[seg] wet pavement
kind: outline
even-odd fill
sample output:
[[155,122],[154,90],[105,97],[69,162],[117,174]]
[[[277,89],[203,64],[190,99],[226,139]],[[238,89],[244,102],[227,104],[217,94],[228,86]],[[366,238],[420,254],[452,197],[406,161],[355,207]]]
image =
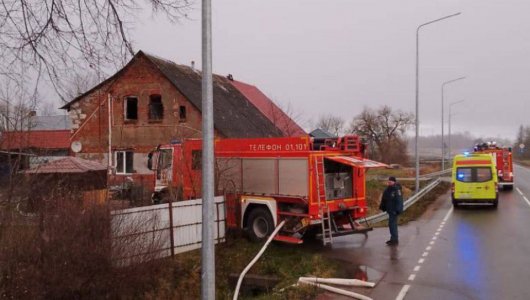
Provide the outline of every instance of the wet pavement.
[[[516,187],[513,191],[501,191],[498,210],[485,206],[474,206],[464,207],[452,210],[449,192],[436,200],[419,219],[399,228],[400,244],[396,247],[385,246],[385,242],[389,237],[388,228],[376,228],[366,236],[358,235],[335,238],[333,247],[323,249],[325,255],[340,261],[352,278],[366,279],[376,283],[375,288],[353,288],[347,289],[377,299],[397,299],[400,292],[407,299],[530,299],[530,169],[517,166],[515,171]],[[317,299],[351,299],[326,292]]]

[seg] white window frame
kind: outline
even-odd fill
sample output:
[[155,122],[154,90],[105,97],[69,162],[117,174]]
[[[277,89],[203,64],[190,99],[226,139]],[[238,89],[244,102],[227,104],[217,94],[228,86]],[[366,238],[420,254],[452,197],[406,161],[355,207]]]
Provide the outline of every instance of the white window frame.
[[[134,171],[134,152],[131,150],[120,150],[118,151],[114,151],[114,168],[116,172],[117,175],[131,175]],[[131,153],[132,157],[132,163],[131,168],[133,172],[128,173],[127,170],[127,153]],[[122,161],[123,169],[122,171],[118,170],[118,153],[123,153]]]

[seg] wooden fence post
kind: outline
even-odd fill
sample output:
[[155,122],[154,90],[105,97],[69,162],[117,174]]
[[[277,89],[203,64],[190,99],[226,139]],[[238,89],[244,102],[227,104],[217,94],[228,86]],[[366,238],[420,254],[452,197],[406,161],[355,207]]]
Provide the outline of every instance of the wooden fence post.
[[171,199],[168,203],[169,207],[169,221],[170,225],[169,229],[170,235],[171,256],[174,257],[175,253],[174,252],[174,243],[173,220],[172,205],[172,201]]

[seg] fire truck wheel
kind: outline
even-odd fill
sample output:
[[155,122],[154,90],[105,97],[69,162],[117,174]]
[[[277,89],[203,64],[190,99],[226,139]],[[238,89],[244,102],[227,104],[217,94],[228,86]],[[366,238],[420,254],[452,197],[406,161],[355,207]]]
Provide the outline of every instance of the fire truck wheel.
[[261,241],[268,237],[272,233],[274,229],[273,221],[272,217],[270,213],[266,208],[260,207],[255,207],[250,213],[248,219],[248,230],[250,239],[254,241]]
[[303,236],[304,241],[311,241],[315,240],[317,236],[321,231],[317,226],[312,226],[308,228],[307,228]]
[[502,188],[504,189],[502,190],[509,191],[513,190],[513,185],[506,185]]

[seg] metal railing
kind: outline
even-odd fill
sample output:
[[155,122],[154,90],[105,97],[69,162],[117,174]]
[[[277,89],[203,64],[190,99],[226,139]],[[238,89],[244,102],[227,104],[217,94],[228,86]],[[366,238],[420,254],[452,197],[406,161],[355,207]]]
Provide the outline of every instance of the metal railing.
[[[440,184],[442,180],[438,177],[437,179],[430,183],[416,194],[415,194],[404,202],[404,211],[405,211],[419,200],[433,189]],[[367,223],[369,222],[373,224],[373,223],[377,223],[385,220],[388,218],[388,214],[385,212],[383,212],[363,219],[363,221]]]
[[421,175],[420,178],[429,178],[438,177],[449,173],[450,174],[452,170],[452,168],[448,168],[448,169],[427,174]]
[[[448,175],[452,174],[451,173],[451,168],[440,171],[435,172],[431,173],[425,174],[420,175],[419,180],[422,181],[430,180],[436,177],[440,177]],[[415,177],[398,177],[397,180],[400,181],[411,181],[415,180]],[[375,178],[378,180],[387,180],[388,176],[379,175]]]

